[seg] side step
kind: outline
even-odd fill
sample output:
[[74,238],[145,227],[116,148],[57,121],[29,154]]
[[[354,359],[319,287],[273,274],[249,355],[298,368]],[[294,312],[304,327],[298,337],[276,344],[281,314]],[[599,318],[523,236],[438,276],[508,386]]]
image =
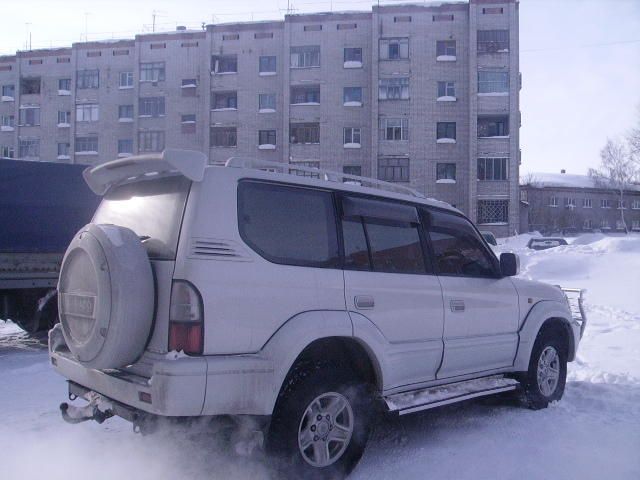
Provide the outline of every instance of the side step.
[[474,398],[514,390],[519,386],[519,381],[500,375],[432,387],[386,396],[384,399],[390,411],[397,411],[401,415],[455,403]]

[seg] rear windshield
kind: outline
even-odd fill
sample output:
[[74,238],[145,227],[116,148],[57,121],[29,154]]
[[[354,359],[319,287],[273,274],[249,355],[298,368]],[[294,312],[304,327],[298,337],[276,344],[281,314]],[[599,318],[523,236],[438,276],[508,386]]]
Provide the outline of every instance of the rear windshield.
[[182,176],[174,176],[151,180],[138,182],[120,186],[110,191],[103,199],[95,214],[93,222],[99,224],[113,224],[131,229],[139,236],[151,259],[170,260],[175,259],[180,229],[186,201],[191,181]]

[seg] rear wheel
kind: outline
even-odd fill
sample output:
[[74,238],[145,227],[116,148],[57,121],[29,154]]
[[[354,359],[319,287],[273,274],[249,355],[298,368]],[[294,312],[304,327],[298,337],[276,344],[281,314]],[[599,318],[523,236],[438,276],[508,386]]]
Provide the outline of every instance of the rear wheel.
[[317,363],[295,371],[291,376],[279,396],[267,438],[267,448],[270,454],[275,456],[282,474],[290,478],[307,478],[311,479],[342,478],[351,472],[362,455],[370,434],[373,409],[373,403],[370,386],[357,381],[351,373],[330,364]]
[[547,329],[539,333],[533,348],[528,370],[525,375],[524,382],[524,392],[527,405],[533,409],[539,409],[546,408],[550,403],[561,399],[565,389],[567,369],[567,358],[566,347],[558,336],[554,335],[554,330]]

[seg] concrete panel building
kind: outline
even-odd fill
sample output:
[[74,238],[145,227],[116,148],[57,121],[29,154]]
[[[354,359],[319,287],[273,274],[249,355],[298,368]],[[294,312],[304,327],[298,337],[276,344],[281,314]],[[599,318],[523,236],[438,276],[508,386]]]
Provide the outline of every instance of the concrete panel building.
[[[528,175],[521,187],[522,218],[528,218],[527,225],[522,227],[523,231],[539,231],[544,233],[565,231],[582,232],[600,231],[605,232],[624,231],[626,223],[627,230],[640,231],[640,185],[632,185],[624,192],[621,204],[619,193],[602,185],[585,175],[567,174],[563,172],[559,174],[535,173]],[[621,212],[625,218],[623,224]]]
[[518,231],[519,123],[518,3],[513,0],[472,0],[462,3],[374,6],[370,12],[355,12],[287,15],[283,21],[254,22],[209,25],[203,30],[138,35],[132,40],[78,43],[66,49],[19,52],[13,56],[0,57],[1,115],[0,155],[28,159],[93,164],[123,156],[172,148],[196,149],[208,154],[211,162],[221,162],[231,157],[250,157],[335,170],[401,183],[457,206],[478,223],[502,236]]

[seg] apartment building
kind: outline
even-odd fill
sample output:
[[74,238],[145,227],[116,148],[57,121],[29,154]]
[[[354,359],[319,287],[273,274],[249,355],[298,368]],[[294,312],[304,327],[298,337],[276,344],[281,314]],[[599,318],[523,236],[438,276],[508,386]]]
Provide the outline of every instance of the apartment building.
[[[559,232],[568,230],[589,232],[596,231],[609,232],[624,231],[626,223],[627,230],[640,231],[640,185],[632,185],[624,192],[622,202],[617,192],[585,175],[566,174],[563,169],[561,174],[543,173],[534,173],[529,175],[521,182],[522,231]],[[624,216],[623,224],[621,212]]]
[[304,166],[316,166],[400,183],[457,206],[478,223],[502,236],[518,230],[519,123],[518,4],[513,0],[472,0],[468,3],[374,6],[371,11],[291,15],[280,21],[207,25],[205,30],[138,35],[132,40],[78,43],[67,49],[19,52],[14,56],[0,57],[1,114],[0,156],[93,164],[121,156],[173,148],[188,148],[204,151],[214,163],[233,157],[253,157]]

